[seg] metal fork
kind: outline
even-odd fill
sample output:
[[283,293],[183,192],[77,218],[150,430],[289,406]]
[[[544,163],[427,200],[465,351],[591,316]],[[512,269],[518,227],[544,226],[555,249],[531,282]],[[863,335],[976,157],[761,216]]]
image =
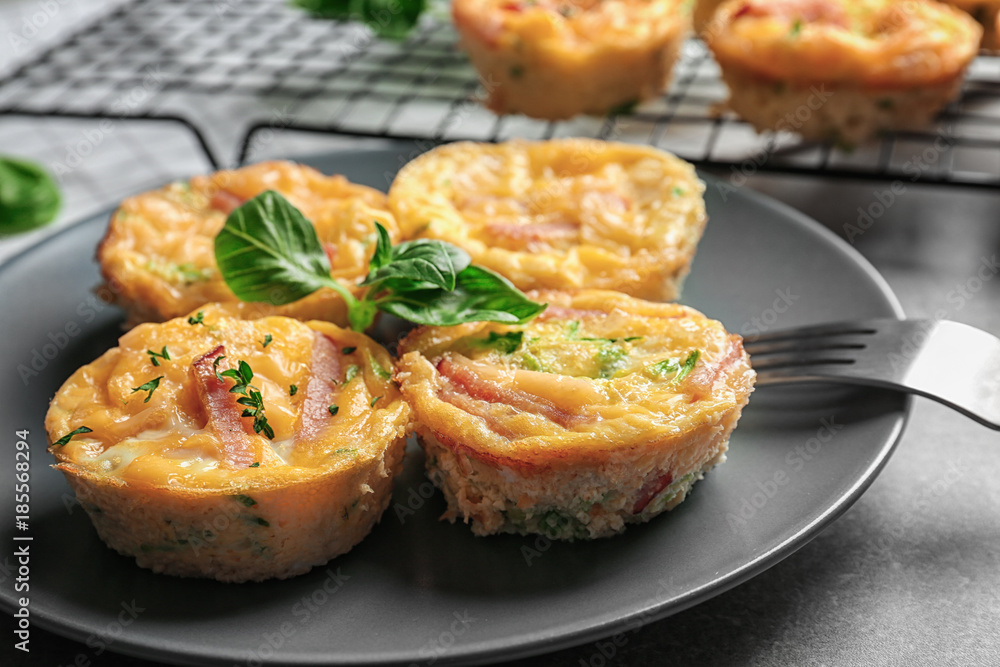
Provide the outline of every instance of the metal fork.
[[820,381],[863,385],[900,390],[936,400],[993,429],[1000,430],[1000,339],[974,327],[948,320],[913,320],[873,319],[803,327],[746,337],[744,343],[758,376],[757,385]]

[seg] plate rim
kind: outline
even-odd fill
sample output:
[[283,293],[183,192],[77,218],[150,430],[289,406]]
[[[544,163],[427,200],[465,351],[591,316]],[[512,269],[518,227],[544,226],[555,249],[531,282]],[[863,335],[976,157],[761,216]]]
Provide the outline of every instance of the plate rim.
[[[673,599],[635,608],[625,615],[570,631],[540,630],[511,646],[509,638],[482,640],[470,645],[456,645],[437,659],[441,664],[483,664],[544,654],[602,639],[633,625],[637,617],[644,626],[683,611],[734,588],[776,565],[806,545],[854,505],[880,474],[894,452],[912,416],[913,397],[906,394],[900,415],[869,465],[838,498],[810,523],[735,569]],[[890,285],[866,257],[828,228],[792,206],[751,188],[725,185],[760,206],[773,210],[786,221],[819,238],[828,247],[841,253],[863,272],[896,318],[905,318],[905,312]],[[113,653],[174,664],[218,665],[241,659],[238,655],[212,651],[212,647],[200,646],[196,652],[169,650],[151,643],[135,641],[124,635],[106,648]],[[0,275],[6,272],[58,238],[110,217],[114,207],[101,210],[68,224],[0,261]],[[31,609],[32,621],[39,627],[82,644],[94,630],[76,619]],[[388,145],[376,148],[346,148],[290,156],[284,159],[306,163],[335,156],[400,155],[402,146],[410,146],[407,142],[395,141]],[[354,664],[393,665],[414,661],[413,652],[381,651],[356,660],[357,656],[350,656]],[[312,654],[287,652],[280,659],[266,664],[303,666],[329,664],[330,658]],[[9,613],[16,608],[16,595],[4,588],[0,592],[0,608]],[[709,187],[717,187],[725,181],[704,168],[697,168],[698,177]]]

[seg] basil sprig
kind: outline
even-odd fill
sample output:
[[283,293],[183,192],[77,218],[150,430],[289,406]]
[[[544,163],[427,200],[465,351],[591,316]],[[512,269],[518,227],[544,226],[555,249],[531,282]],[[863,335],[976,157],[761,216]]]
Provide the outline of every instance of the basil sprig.
[[59,189],[52,177],[41,166],[29,161],[7,157],[0,157],[0,236],[31,230],[45,225],[54,220],[61,206],[61,197]]
[[422,239],[392,245],[388,232],[376,222],[377,240],[367,276],[358,286],[366,288],[360,300],[349,289],[330,276],[331,267],[313,226],[296,208],[277,192],[266,191],[234,210],[215,240],[215,254],[220,273],[232,291],[243,301],[264,302],[281,305],[300,299],[325,286],[337,291],[347,304],[351,328],[361,331],[370,326],[377,310],[420,324],[447,326],[476,321],[490,321],[511,324],[524,323],[543,311],[547,305],[533,302],[505,278],[484,268],[472,265],[469,255],[462,249],[442,241]]
[[416,24],[421,14],[426,8],[426,0],[291,0],[292,4],[306,10],[315,17],[343,20],[356,20],[365,23],[379,36],[394,39],[403,39]]

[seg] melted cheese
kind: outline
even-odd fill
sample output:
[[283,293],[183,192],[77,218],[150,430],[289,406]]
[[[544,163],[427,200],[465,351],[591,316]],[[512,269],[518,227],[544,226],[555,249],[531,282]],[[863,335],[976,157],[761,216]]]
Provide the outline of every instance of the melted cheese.
[[453,0],[452,17],[461,38],[461,45],[484,81],[488,106],[498,113],[522,113],[536,118],[563,119],[582,113],[602,115],[614,109],[656,96],[666,85],[689,22],[679,0]]
[[798,84],[827,82],[883,89],[904,88],[942,83],[960,76],[978,50],[982,29],[965,13],[931,0],[896,1],[892,0],[785,0],[770,2],[762,0],[730,0],[719,7],[713,19],[708,43],[722,66],[736,65],[767,79]]
[[676,297],[706,222],[702,193],[705,189],[690,165],[655,148],[577,139],[533,143],[513,142],[497,145],[458,143],[440,147],[421,156],[402,169],[390,189],[390,204],[406,235],[447,240],[467,250],[475,262],[501,273],[522,289],[563,289],[586,288],[614,289],[646,298],[668,300]]
[[[388,213],[384,194],[370,188],[350,183],[341,176],[328,177],[308,167],[285,162],[267,162],[232,171],[222,171],[126,199],[114,215],[98,253],[102,271],[118,298],[143,319],[165,320],[186,314],[209,302],[238,302],[217,271],[214,253],[214,238],[226,222],[228,206],[251,198],[268,189],[281,193],[313,223],[331,261],[331,275],[352,287],[367,274],[368,261],[374,249],[374,221],[386,227],[394,241],[399,239],[395,219]],[[252,310],[259,316],[279,314],[305,319],[322,319],[346,325],[346,308],[340,295],[326,287],[294,303],[279,307],[255,305]],[[222,193],[227,199],[220,203],[216,198]]]
[[[753,386],[754,375],[738,336],[729,335],[722,325],[689,308],[674,304],[654,304],[611,292],[585,291],[575,294],[550,292],[534,295],[550,304],[551,312],[522,327],[480,323],[448,328],[421,328],[401,342],[400,374],[403,392],[414,409],[420,425],[455,442],[511,457],[559,457],[603,449],[626,449],[638,442],[652,442],[707,428],[744,403]],[[695,350],[700,356],[688,375],[678,378],[679,370]],[[538,358],[545,358],[547,366],[538,368]]]
[[[225,308],[204,307],[204,324],[190,325],[186,318],[135,327],[121,338],[118,346],[70,376],[53,400],[45,422],[52,441],[83,425],[93,430],[52,451],[60,462],[130,484],[192,488],[224,488],[252,478],[258,486],[292,481],[331,467],[340,467],[378,456],[387,443],[406,430],[409,410],[384,371],[394,368],[390,356],[364,335],[321,322],[304,323],[280,316],[248,321],[227,317]],[[216,369],[221,372],[245,360],[253,370],[252,384],[261,390],[267,421],[274,431],[274,439],[248,432],[247,436],[259,454],[256,467],[239,469],[226,462],[226,446],[213,428],[196,386],[191,364],[220,345],[225,345],[225,356]],[[325,335],[335,343],[341,368],[357,365],[357,377],[336,387],[337,412],[316,438],[304,440],[297,437],[310,375],[314,336]],[[170,357],[153,366],[148,350],[160,351],[165,346]],[[159,385],[151,394],[135,388],[159,376]],[[267,334],[273,338],[266,347],[262,344]],[[253,419],[243,417],[245,428]],[[348,355],[343,348],[356,348]]]

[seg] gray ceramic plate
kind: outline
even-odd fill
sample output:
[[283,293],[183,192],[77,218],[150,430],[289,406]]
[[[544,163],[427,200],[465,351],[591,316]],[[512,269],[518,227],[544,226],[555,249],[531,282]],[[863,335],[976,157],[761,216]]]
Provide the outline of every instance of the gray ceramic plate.
[[[2,364],[0,413],[6,461],[0,487],[0,543],[11,546],[13,534],[31,535],[30,608],[32,623],[97,647],[177,663],[256,665],[258,661],[294,664],[485,662],[543,652],[635,628],[705,600],[757,574],[800,547],[856,500],[885,463],[905,422],[910,402],[898,394],[838,389],[762,389],[755,394],[731,442],[729,461],[711,473],[678,509],[614,539],[568,544],[510,536],[475,539],[466,527],[436,521],[444,502],[423,478],[420,453],[409,457],[391,506],[371,535],[350,553],[309,574],[285,581],[234,585],[153,575],[103,546],[59,473],[50,469],[42,423],[48,400],[71,371],[115,345],[121,314],[91,297],[99,278],[92,256],[108,216],[87,219],[0,267]],[[738,331],[755,325],[782,326],[853,317],[901,315],[897,301],[871,266],[832,234],[798,213],[753,193],[722,191],[708,178],[709,225],[687,285],[684,300]],[[382,189],[404,160],[402,150],[332,154],[310,160],[318,167]],[[32,463],[30,529],[24,533],[14,530],[13,443],[16,429],[29,429]],[[5,579],[0,602],[9,611],[15,607],[14,579]]]

